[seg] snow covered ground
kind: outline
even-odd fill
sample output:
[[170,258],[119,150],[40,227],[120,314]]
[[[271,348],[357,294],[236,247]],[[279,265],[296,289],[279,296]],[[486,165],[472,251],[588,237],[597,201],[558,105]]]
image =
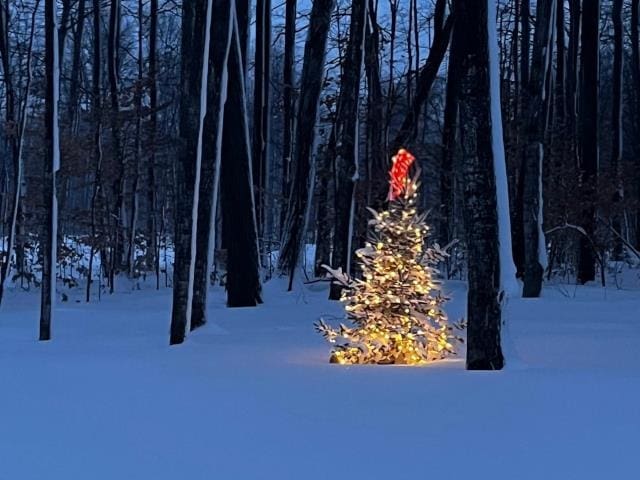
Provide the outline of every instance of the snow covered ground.
[[[0,311],[0,480],[152,479],[157,480],[323,479],[336,478],[369,479],[634,479],[638,478],[637,450],[640,439],[640,292],[589,287],[547,288],[540,300],[511,300],[507,314],[511,329],[506,370],[499,372],[465,372],[462,359],[421,367],[370,366],[346,367],[327,364],[329,348],[311,326],[320,315],[341,315],[341,305],[326,301],[325,286],[313,285],[303,293],[284,294],[280,283],[267,284],[266,305],[253,309],[225,310],[221,291],[211,298],[210,323],[178,347],[168,347],[169,290],[122,293],[93,304],[66,302],[57,307],[51,343],[37,343],[38,294],[12,292]],[[447,306],[451,317],[458,320],[464,312],[464,284],[449,283],[454,300]]]

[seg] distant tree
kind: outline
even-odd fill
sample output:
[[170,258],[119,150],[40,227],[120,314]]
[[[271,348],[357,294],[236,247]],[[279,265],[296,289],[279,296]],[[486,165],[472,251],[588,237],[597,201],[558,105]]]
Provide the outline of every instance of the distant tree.
[[595,280],[595,253],[593,243],[595,228],[596,185],[598,172],[599,156],[598,127],[599,103],[599,24],[600,4],[599,0],[584,0],[582,14],[581,47],[580,122],[580,144],[579,153],[584,206],[581,224],[584,234],[580,237],[577,279],[580,284]]
[[[355,209],[355,184],[358,180],[358,165],[359,159],[357,155],[359,142],[358,120],[360,91],[364,52],[362,48],[364,42],[367,8],[367,0],[354,0],[351,5],[351,19],[346,52],[343,62],[335,125],[331,134],[328,154],[335,164],[335,229],[333,239],[333,268],[341,268],[343,272],[350,273],[352,260],[352,245]],[[342,289],[340,284],[333,282],[330,298],[338,300]]]
[[544,239],[542,228],[542,170],[545,152],[544,143],[547,126],[547,110],[545,101],[551,93],[545,91],[546,72],[552,53],[552,45],[549,41],[553,27],[552,22],[555,11],[555,0],[538,0],[536,7],[536,18],[530,77],[523,90],[524,102],[526,103],[524,128],[525,144],[522,177],[523,213],[522,217],[524,238],[524,254],[523,297],[538,297],[541,293],[543,272],[546,257]]
[[42,342],[51,339],[52,310],[55,302],[56,283],[57,247],[57,210],[56,187],[56,173],[60,165],[58,114],[59,86],[59,57],[55,0],[45,0],[45,79],[46,83],[45,102],[45,131],[46,153],[44,158],[43,201],[45,208],[45,221],[41,240],[43,260],[40,321],[40,333],[39,338]]
[[295,269],[298,265],[303,248],[304,239],[309,213],[309,194],[313,187],[313,168],[315,152],[315,131],[318,112],[318,107],[323,80],[327,38],[331,21],[331,14],[335,6],[335,0],[314,0],[309,23],[300,84],[300,93],[297,114],[294,155],[292,165],[292,184],[287,207],[287,213],[280,252],[279,267],[281,273],[289,275],[289,289],[292,288]]

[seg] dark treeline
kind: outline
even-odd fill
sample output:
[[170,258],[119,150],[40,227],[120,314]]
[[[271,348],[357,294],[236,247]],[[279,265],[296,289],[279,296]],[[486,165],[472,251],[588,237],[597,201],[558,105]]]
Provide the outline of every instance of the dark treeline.
[[[638,0],[312,0],[197,0],[180,2],[164,0],[0,0],[0,158],[1,271],[0,303],[6,284],[43,285],[42,338],[49,339],[51,289],[82,286],[86,300],[114,291],[122,279],[152,278],[157,288],[172,286],[171,343],[181,343],[188,331],[206,323],[207,286],[214,281],[226,285],[228,306],[254,306],[262,302],[261,283],[275,274],[287,277],[289,286],[324,275],[322,264],[355,276],[353,257],[366,238],[368,207],[378,208],[386,201],[389,159],[400,146],[416,154],[424,187],[421,207],[431,211],[432,241],[451,246],[444,275],[469,278],[469,368],[501,368],[499,337],[501,294],[508,234],[523,296],[539,297],[543,281],[556,277],[574,282],[606,281],[608,267],[640,255],[640,70]],[[500,217],[502,188],[509,192],[509,219]],[[507,174],[506,183],[497,173],[504,154]],[[337,299],[341,289],[334,285],[330,296]]]

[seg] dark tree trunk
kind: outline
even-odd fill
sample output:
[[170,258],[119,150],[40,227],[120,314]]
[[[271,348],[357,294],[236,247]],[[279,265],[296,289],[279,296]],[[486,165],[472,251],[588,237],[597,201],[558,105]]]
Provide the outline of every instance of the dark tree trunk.
[[434,15],[434,38],[425,64],[421,69],[419,75],[416,94],[393,144],[395,150],[402,147],[409,147],[408,143],[414,138],[419,119],[424,105],[428,99],[433,84],[439,71],[448,47],[453,27],[453,15],[449,15],[445,21],[446,0],[437,0]]
[[82,45],[85,17],[85,0],[78,0],[77,13],[76,28],[73,39],[72,65],[72,69],[70,73],[70,85],[69,102],[67,108],[67,116],[69,129],[73,130],[78,107],[79,85]]
[[[524,174],[526,153],[522,149],[522,137],[525,121],[518,119],[516,144],[519,161],[519,167],[516,177],[516,196],[515,200],[513,230],[512,236],[514,261],[517,269],[517,274],[520,278],[524,272],[525,257],[524,222]],[[530,47],[531,43],[530,16],[530,0],[521,0],[520,13],[521,39],[520,43],[521,47],[519,73],[520,71],[518,88],[520,93],[517,99],[519,112],[524,112],[526,108],[526,99],[522,92],[527,90],[530,77]]]
[[540,254],[541,230],[539,224],[542,220],[541,192],[542,184],[542,170],[544,154],[544,139],[547,119],[545,101],[549,94],[545,92],[546,70],[551,55],[548,42],[553,26],[552,22],[555,6],[555,0],[538,0],[536,8],[536,21],[530,77],[523,91],[524,99],[526,103],[524,137],[525,145],[523,171],[523,209],[524,258],[523,297],[539,297],[542,287],[543,267],[541,263]]
[[[212,17],[211,33],[211,45],[209,59],[209,66],[207,102],[207,112],[204,122],[203,154],[201,168],[198,209],[198,223],[196,239],[196,256],[194,278],[191,326],[192,330],[205,324],[207,320],[206,310],[209,279],[215,246],[215,220],[218,199],[223,118],[226,95],[223,91],[223,83],[228,75],[227,64],[232,37],[230,27],[232,21],[230,8],[225,0],[214,0],[213,7],[216,14]],[[232,77],[230,83],[240,81]]]
[[592,244],[595,227],[595,210],[599,156],[598,133],[598,121],[599,107],[598,103],[599,69],[599,17],[600,7],[599,0],[584,0],[583,5],[581,46],[582,50],[581,60],[580,117],[580,158],[584,208],[582,214],[582,220],[581,225],[585,233],[580,239],[577,279],[580,284],[595,280],[595,254]]
[[[614,29],[614,42],[613,83],[612,125],[613,127],[611,161],[611,170],[613,175],[616,188],[616,192],[613,199],[614,206],[617,207],[623,196],[621,174],[623,139],[622,103],[623,93],[623,58],[624,54],[623,37],[623,0],[613,0],[613,8],[612,17]],[[623,253],[623,245],[619,238],[615,236],[614,242],[613,257],[617,260],[621,260]],[[621,224],[619,212],[613,212],[612,225],[616,232],[621,232]]]
[[149,52],[148,56],[149,82],[149,104],[150,108],[149,127],[149,153],[147,167],[148,183],[147,188],[147,206],[148,210],[147,223],[147,234],[148,246],[146,254],[147,267],[155,269],[157,278],[159,275],[159,257],[156,253],[157,247],[157,214],[156,177],[155,173],[156,167],[156,150],[158,95],[158,87],[157,73],[158,69],[157,56],[158,12],[158,0],[150,0],[149,25]]
[[235,22],[228,62],[229,79],[228,96],[224,110],[224,125],[222,139],[221,182],[221,200],[224,236],[229,239],[227,247],[227,306],[232,307],[244,307],[255,306],[261,302],[260,266],[251,163],[250,141],[247,122],[247,113],[244,75],[245,71],[240,38],[239,34],[245,30],[247,18],[238,16]]
[[460,63],[462,59],[461,52],[462,45],[460,43],[463,35],[456,35],[455,30],[457,26],[454,19],[453,34],[450,49],[445,97],[445,108],[444,112],[442,144],[443,144],[440,177],[440,221],[438,231],[438,236],[441,247],[452,241],[454,232],[454,220],[453,216],[454,206],[454,180],[455,172],[453,166],[454,158],[457,146],[458,118],[460,78]]
[[458,24],[456,30],[462,44],[460,114],[460,127],[463,169],[465,230],[467,234],[469,289],[467,303],[468,338],[467,349],[467,368],[471,370],[487,370],[502,369],[504,361],[500,345],[501,303],[499,241],[496,184],[493,155],[492,136],[488,33],[488,11],[487,0],[470,2],[463,0],[456,0],[453,5]]
[[282,197],[280,212],[280,236],[282,239],[286,215],[286,210],[285,206],[286,202],[289,197],[291,178],[291,165],[293,153],[293,137],[295,129],[295,119],[294,96],[295,73],[294,66],[295,61],[296,19],[296,0],[286,0],[283,76],[283,130],[282,153],[282,163],[283,167],[281,191]]
[[123,188],[125,169],[122,145],[122,137],[120,117],[119,90],[119,53],[121,16],[120,11],[120,0],[112,0],[110,10],[109,23],[108,54],[108,70],[111,116],[112,149],[114,162],[116,166],[116,172],[111,191],[114,202],[111,218],[113,222],[112,230],[113,234],[111,249],[111,260],[109,270],[109,278],[110,292],[113,293],[115,288],[115,276],[118,268],[122,263],[122,255],[124,248],[124,244],[122,232],[122,212],[124,200],[124,188]]
[[255,79],[254,86],[253,127],[253,136],[252,169],[256,208],[256,218],[259,238],[265,242],[267,206],[267,177],[269,169],[270,135],[270,93],[271,47],[271,0],[258,0],[256,6],[256,38],[254,72]]
[[[333,268],[341,268],[345,273],[350,273],[352,250],[353,219],[355,206],[355,183],[357,179],[358,160],[357,155],[359,139],[358,123],[360,84],[362,74],[364,53],[362,46],[364,41],[367,7],[366,0],[356,0],[352,2],[351,13],[350,32],[342,72],[335,124],[329,146],[329,158],[334,159],[335,183],[335,226],[333,240],[333,253],[332,260]],[[337,283],[332,283],[330,299],[339,299],[342,288]]]
[[175,254],[173,278],[173,296],[170,344],[178,344],[184,341],[189,318],[192,289],[191,278],[192,234],[194,192],[196,173],[197,143],[200,109],[200,92],[202,72],[202,55],[204,43],[204,20],[206,0],[196,0],[182,3],[182,30],[181,83],[179,133],[180,146],[177,160],[174,167],[175,225],[174,241],[175,247]]
[[376,210],[381,209],[386,201],[388,190],[388,162],[386,141],[384,137],[385,121],[385,104],[383,97],[380,67],[380,35],[374,1],[369,0],[367,23],[365,30],[365,70],[367,86],[367,160],[369,162],[367,190],[367,204]]
[[93,0],[93,34],[92,79],[92,108],[94,128],[93,141],[93,149],[94,174],[90,207],[90,215],[91,243],[89,256],[86,295],[86,302],[90,302],[93,277],[93,264],[98,245],[97,230],[97,213],[98,199],[101,193],[102,181],[102,156],[101,133],[102,129],[101,68],[101,15],[100,0]]
[[327,39],[333,10],[335,6],[335,0],[315,0],[312,8],[305,49],[300,90],[300,97],[297,115],[295,143],[295,151],[292,166],[292,182],[279,261],[279,270],[290,277],[289,288],[291,290],[295,269],[299,262],[308,220],[310,192],[313,188],[315,131],[321,90],[323,82]]
[[51,340],[52,309],[54,304],[56,284],[57,240],[56,172],[59,167],[59,144],[57,94],[59,77],[58,50],[56,24],[56,9],[55,0],[45,0],[45,80],[46,84],[45,99],[45,131],[46,153],[44,161],[44,171],[42,192],[45,209],[45,223],[41,240],[43,259],[39,339],[42,341]]
[[[640,92],[640,42],[639,29],[638,25],[640,20],[639,11],[639,0],[632,0],[631,5],[631,27],[630,32],[632,55],[631,54],[632,63],[631,67],[634,91],[635,91],[635,104],[633,110],[636,139],[635,144],[637,151],[640,151],[640,94],[637,92]],[[638,207],[636,214],[636,248],[640,249],[640,207]],[[640,193],[640,185],[638,185],[638,190]]]
[[325,149],[318,153],[318,166],[316,178],[317,185],[316,190],[317,195],[316,204],[316,247],[314,263],[314,273],[316,277],[321,277],[325,276],[326,272],[322,265],[331,265],[332,227],[334,216],[333,209],[329,206],[334,204],[332,194],[335,190],[333,183],[335,177],[334,172],[334,163]]

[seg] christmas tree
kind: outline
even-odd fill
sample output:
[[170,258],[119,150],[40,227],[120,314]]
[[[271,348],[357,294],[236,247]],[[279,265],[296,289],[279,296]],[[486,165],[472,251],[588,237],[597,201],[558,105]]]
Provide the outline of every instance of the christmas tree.
[[437,273],[436,266],[448,254],[437,246],[426,248],[424,242],[429,230],[425,220],[425,214],[418,214],[416,206],[418,186],[416,179],[410,179],[408,173],[415,159],[410,153],[402,149],[393,157],[388,209],[379,213],[369,208],[374,217],[369,223],[370,234],[366,246],[356,252],[362,272],[362,278],[353,280],[344,274],[326,267],[333,279],[344,286],[341,300],[344,304],[351,326],[341,325],[337,328],[333,328],[320,319],[315,328],[334,346],[331,357],[331,363],[350,364],[417,364],[444,358],[455,353],[454,343],[461,340],[455,336],[442,307],[447,298],[441,293],[440,286],[435,277]]

